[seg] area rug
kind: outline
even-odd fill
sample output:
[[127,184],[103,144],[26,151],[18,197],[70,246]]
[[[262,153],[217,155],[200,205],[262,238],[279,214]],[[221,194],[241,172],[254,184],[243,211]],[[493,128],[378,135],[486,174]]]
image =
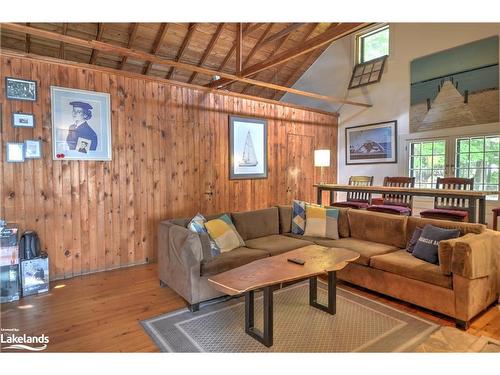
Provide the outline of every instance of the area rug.
[[479,353],[500,353],[500,341],[484,336],[475,336],[460,330],[453,327],[443,327],[435,332],[427,339],[415,349],[415,352],[436,353],[460,352]]
[[[244,297],[238,297],[219,302],[202,305],[199,311],[193,313],[186,309],[179,310],[140,322],[162,352],[330,352],[398,352],[411,351],[430,336],[439,326],[435,324],[337,287],[337,313],[333,316],[309,305],[308,295],[309,291],[307,281],[278,290],[274,294],[274,346],[267,348],[244,332]],[[255,327],[262,327],[262,296],[258,293],[255,300]],[[327,295],[326,285],[321,282],[317,284],[319,302],[326,303]]]

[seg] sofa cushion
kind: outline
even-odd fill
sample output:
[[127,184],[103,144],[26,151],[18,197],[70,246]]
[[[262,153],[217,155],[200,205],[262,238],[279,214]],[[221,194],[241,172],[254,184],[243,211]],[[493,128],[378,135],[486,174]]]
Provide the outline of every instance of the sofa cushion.
[[445,217],[451,217],[457,219],[464,219],[468,216],[468,212],[466,211],[459,210],[437,209],[428,209],[430,210],[426,210],[419,212],[422,217],[434,218],[439,219]]
[[422,260],[438,265],[439,263],[438,252],[439,242],[443,240],[447,240],[459,237],[460,233],[459,229],[447,229],[434,226],[428,223],[423,229],[421,235],[418,240],[412,253],[412,255]]
[[335,202],[331,204],[334,207],[341,207],[357,209],[366,209],[369,205],[369,204],[365,202],[349,201],[344,201],[342,202]]
[[210,238],[214,240],[220,249],[221,253],[229,251],[246,245],[234,226],[230,217],[226,214],[225,214],[216,219],[210,220],[204,224],[210,236]]
[[306,202],[297,200],[292,200],[292,216],[291,231],[292,233],[301,235],[304,234],[305,228],[306,212],[305,210]]
[[217,274],[246,264],[256,260],[270,256],[268,252],[264,250],[251,249],[246,247],[240,247],[230,251],[225,252],[208,262],[201,264],[201,276],[208,276]]
[[275,255],[279,254],[295,249],[313,244],[313,242],[307,241],[300,239],[282,235],[273,235],[252,239],[246,241],[246,247],[255,249],[259,249],[268,251],[271,255]]
[[252,211],[232,213],[233,222],[237,231],[245,241],[251,239],[275,234],[279,234],[279,215],[277,207],[271,207],[269,208],[256,210]]
[[291,231],[292,209],[292,207],[288,205],[278,205],[280,228],[280,234],[292,232]]
[[338,222],[339,210],[336,208],[329,208],[307,205],[306,206],[306,225],[304,235],[309,236],[315,236],[332,239],[339,239],[338,228]]
[[354,262],[356,263],[368,266],[370,262],[370,258],[377,255],[385,254],[391,252],[397,251],[400,249],[394,246],[385,244],[366,241],[353,238],[341,238],[343,239],[335,240],[319,239],[313,242],[319,245],[327,247],[332,247],[343,248],[351,250],[358,252],[361,256]]
[[383,205],[372,205],[366,208],[368,211],[385,213],[392,214],[403,215],[407,216],[411,215],[411,209],[407,207],[403,206],[393,205],[385,205],[381,204]]
[[418,227],[414,229],[414,231],[412,236],[407,246],[407,251],[410,253],[412,253],[422,233],[422,228]]
[[[204,224],[208,221],[202,214],[199,213],[193,217],[187,226],[188,229],[199,234],[209,234]],[[220,255],[220,249],[215,242],[215,241],[208,236],[200,236],[200,241],[203,237],[203,239],[208,238],[210,250],[210,254],[204,254],[204,259],[210,259],[219,255]],[[206,250],[206,245],[205,247],[202,241],[202,248]]]
[[398,251],[372,257],[370,261],[370,266],[374,268],[409,278],[429,283],[435,285],[450,289],[452,289],[452,277],[450,276],[443,275],[439,266],[426,262],[415,257],[403,249]]
[[348,214],[351,237],[363,240],[368,241],[395,246],[404,249],[406,246],[407,241],[406,234],[406,227],[407,217],[375,212],[370,212],[362,210],[348,210]]
[[473,233],[478,234],[484,232],[486,226],[482,224],[472,223],[465,223],[453,221],[432,219],[427,219],[416,217],[409,217],[407,223],[407,243],[412,235],[416,227],[423,227],[427,224],[431,224],[438,227],[450,229],[459,229],[462,236],[468,233]]

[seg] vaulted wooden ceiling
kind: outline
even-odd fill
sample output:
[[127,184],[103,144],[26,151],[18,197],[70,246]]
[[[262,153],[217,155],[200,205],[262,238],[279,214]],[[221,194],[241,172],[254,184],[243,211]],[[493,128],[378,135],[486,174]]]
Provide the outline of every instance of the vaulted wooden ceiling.
[[[333,41],[337,33],[339,37],[359,30],[365,24],[311,23],[105,23],[32,23],[22,24],[32,28],[47,31],[88,41],[97,41],[128,49],[147,53],[162,58],[222,72],[288,87],[292,87],[295,82]],[[104,51],[80,45],[70,44],[43,36],[20,32],[10,29],[5,25],[1,30],[1,48],[6,49],[117,69],[189,83],[208,86],[211,84],[211,76],[203,73],[181,69],[121,55],[112,51]],[[243,82],[233,81],[223,77],[216,86],[235,92],[271,99],[279,100],[284,92]]]

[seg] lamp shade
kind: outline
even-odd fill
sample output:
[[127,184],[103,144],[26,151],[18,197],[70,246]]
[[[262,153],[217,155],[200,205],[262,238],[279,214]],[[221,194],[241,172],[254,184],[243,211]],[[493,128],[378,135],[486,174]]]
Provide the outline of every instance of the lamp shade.
[[317,167],[329,167],[330,165],[330,150],[328,149],[321,149],[319,150],[315,150],[314,153],[314,166]]

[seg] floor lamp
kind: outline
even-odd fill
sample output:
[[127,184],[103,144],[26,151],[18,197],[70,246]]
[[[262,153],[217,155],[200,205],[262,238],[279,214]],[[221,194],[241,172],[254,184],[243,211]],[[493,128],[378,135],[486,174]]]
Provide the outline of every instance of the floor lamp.
[[329,167],[330,165],[330,150],[328,149],[320,149],[314,151],[314,166],[316,167],[320,167],[320,184],[324,184],[323,177],[323,168],[325,167]]

